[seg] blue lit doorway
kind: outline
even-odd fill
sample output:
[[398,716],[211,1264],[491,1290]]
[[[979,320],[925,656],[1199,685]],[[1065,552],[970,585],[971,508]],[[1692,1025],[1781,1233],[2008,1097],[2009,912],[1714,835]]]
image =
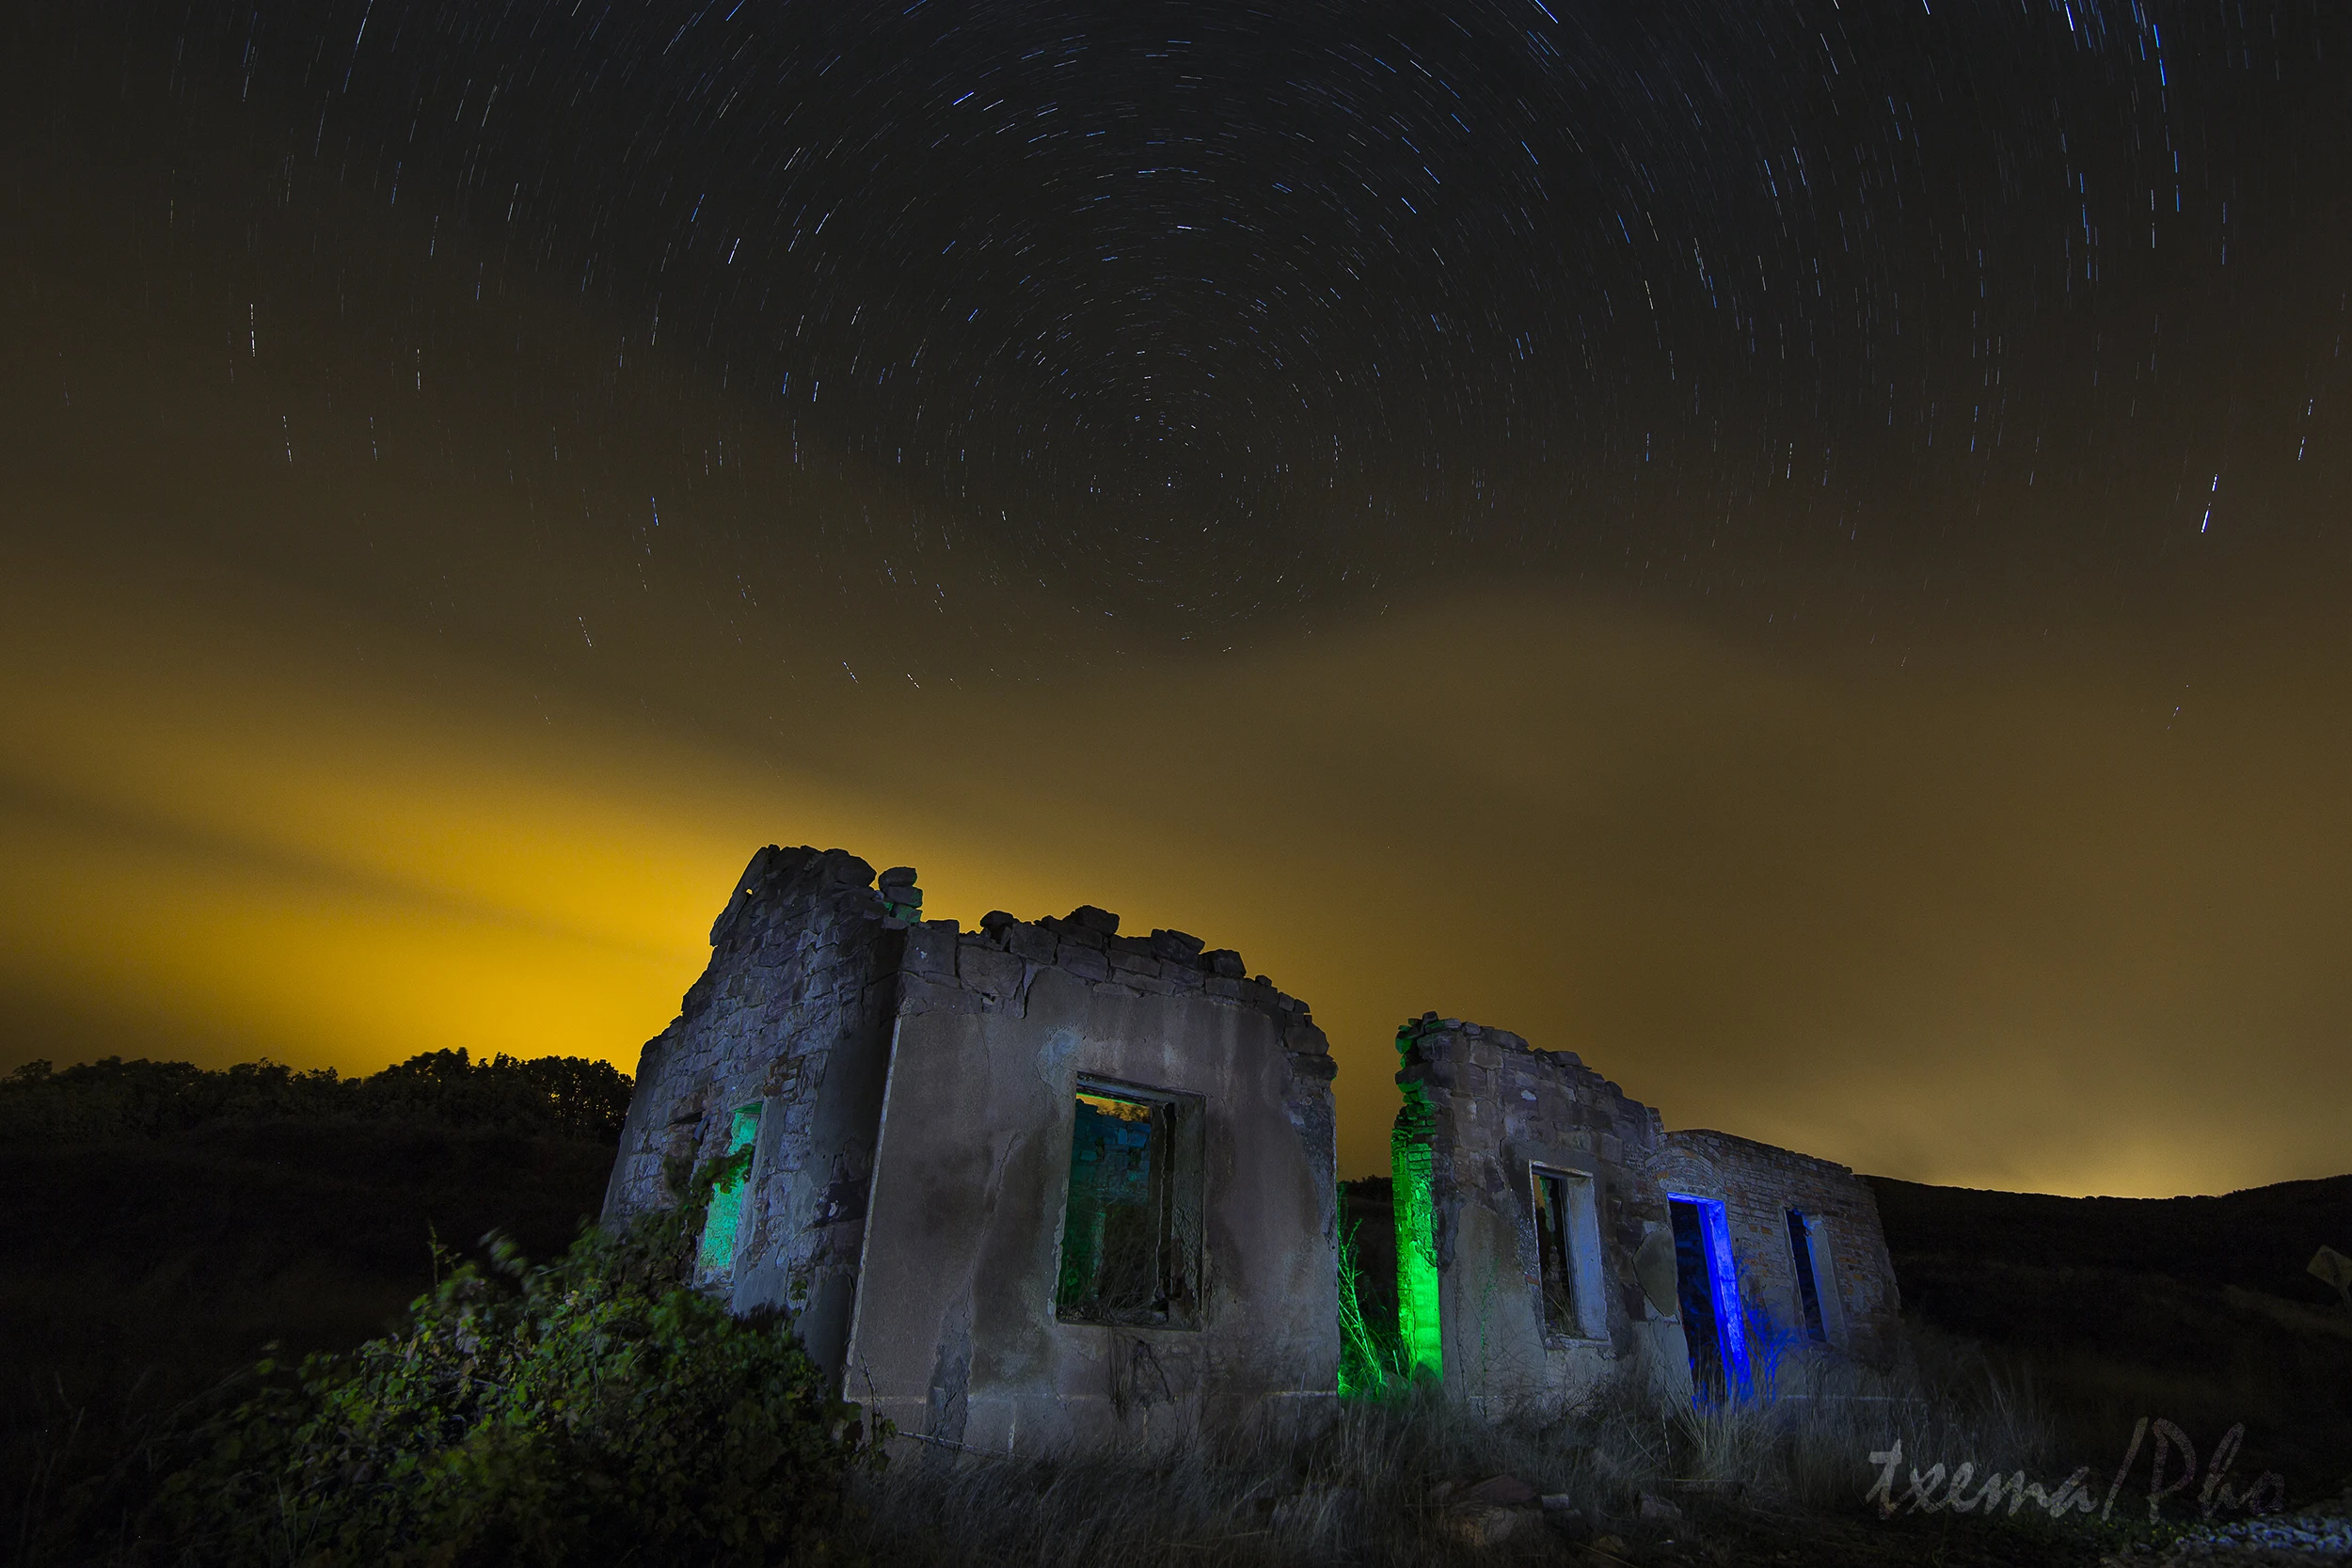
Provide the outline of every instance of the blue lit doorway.
[[1724,1204],[1718,1200],[1670,1194],[1670,1211],[1676,1245],[1678,1303],[1696,1401],[1702,1403],[1746,1397],[1752,1390],[1736,1263],[1732,1253]]

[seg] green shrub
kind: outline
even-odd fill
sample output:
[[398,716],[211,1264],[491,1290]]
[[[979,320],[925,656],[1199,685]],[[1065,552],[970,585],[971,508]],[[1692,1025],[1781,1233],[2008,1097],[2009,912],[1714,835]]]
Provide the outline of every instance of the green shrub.
[[1370,1322],[1360,1307],[1357,1286],[1359,1272],[1353,1227],[1341,1233],[1337,1248],[1338,1303],[1341,1335],[1341,1358],[1338,1375],[1339,1393],[1346,1397],[1384,1396],[1412,1382],[1404,1371],[1402,1350],[1394,1333]]
[[740,1317],[681,1283],[698,1201],[612,1234],[590,1231],[556,1264],[532,1268],[501,1241],[490,1273],[461,1265],[414,1306],[409,1328],[342,1355],[310,1358],[292,1377],[267,1364],[241,1404],[203,1424],[180,1446],[190,1460],[167,1479],[147,1508],[141,1536],[173,1543],[166,1560],[199,1563],[447,1565],[830,1561],[848,1473],[879,1464],[855,1418],[803,1353],[783,1314]]

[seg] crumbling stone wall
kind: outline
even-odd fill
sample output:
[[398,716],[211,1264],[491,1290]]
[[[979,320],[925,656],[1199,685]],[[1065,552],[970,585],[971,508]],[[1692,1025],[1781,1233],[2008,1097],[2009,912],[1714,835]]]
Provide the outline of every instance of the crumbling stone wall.
[[1067,917],[1026,922],[998,911],[982,917],[982,929],[966,934],[953,919],[926,923],[909,932],[898,1011],[900,1020],[933,1012],[1025,1015],[1028,995],[1040,974],[1051,969],[1085,982],[1101,998],[1200,998],[1262,1012],[1272,1025],[1291,1072],[1282,1093],[1281,1107],[1308,1158],[1319,1172],[1318,1205],[1327,1215],[1322,1232],[1336,1234],[1336,1117],[1331,1084],[1337,1073],[1327,1038],[1305,1002],[1282,992],[1262,974],[1249,978],[1239,952],[1230,949],[1206,950],[1202,940],[1179,931],[1155,928],[1149,937],[1120,936],[1118,914],[1084,905]]
[[705,1272],[704,1283],[726,1291],[737,1310],[787,1305],[802,1313],[802,1336],[821,1365],[839,1367],[851,1307],[891,1029],[898,1003],[909,912],[919,900],[907,875],[886,901],[869,863],[844,851],[771,847],[755,855],[711,931],[711,964],[684,998],[680,1016],[644,1048],[605,1205],[608,1219],[671,1205],[692,1169],[725,1153],[733,1111],[755,1103],[761,1108],[758,1136],[742,1201],[734,1264]]
[[[1417,1085],[1431,1110],[1431,1192],[1443,1338],[1443,1376],[1449,1388],[1495,1408],[1565,1403],[1624,1358],[1670,1366],[1680,1354],[1671,1301],[1662,1309],[1644,1291],[1634,1259],[1647,1237],[1667,1228],[1668,1216],[1648,1167],[1663,1130],[1657,1114],[1585,1066],[1575,1053],[1536,1051],[1517,1033],[1428,1014],[1401,1032],[1399,1085]],[[1534,1169],[1578,1174],[1591,1180],[1601,1301],[1597,1332],[1561,1333],[1546,1326],[1534,1218]]]
[[[612,1219],[675,1202],[688,1172],[725,1153],[739,1111],[761,1113],[731,1259],[706,1264],[702,1280],[739,1309],[787,1305],[818,1363],[842,1372],[848,1392],[913,1433],[951,1444],[1030,1449],[1258,1417],[1330,1399],[1338,1363],[1335,1142],[1329,1049],[1304,1004],[1247,973],[1239,955],[1173,930],[1123,938],[1117,916],[1090,906],[1035,923],[993,911],[977,933],[922,916],[912,869],[882,872],[844,851],[769,847],[755,857],[712,930],[713,958],[673,1025],[646,1046],[605,1207]],[[1202,1308],[1197,1326],[1120,1328],[1056,1321],[1055,1292],[1079,1075],[1185,1096],[1201,1107],[1196,1129]]]
[[[1339,1360],[1333,1062],[1306,1005],[1247,972],[1239,955],[1173,930],[1121,937],[1117,915],[1091,906],[1032,923],[994,911],[975,932],[923,918],[912,868],[882,872],[845,851],[769,847],[755,856],[712,930],[713,958],[671,1026],[645,1047],[605,1208],[612,1219],[675,1202],[689,1172],[723,1154],[747,1107],[760,1113],[731,1257],[705,1259],[703,1281],[741,1309],[786,1305],[816,1358],[899,1429],[954,1446],[1026,1450],[1311,1409],[1334,1394]],[[1803,1324],[1785,1216],[1794,1207],[1820,1224],[1815,1253],[1832,1345],[1872,1360],[1891,1352],[1898,1297],[1872,1193],[1842,1166],[1716,1132],[1665,1133],[1659,1117],[1570,1053],[1534,1050],[1518,1035],[1429,1013],[1399,1032],[1409,1142],[1425,1152],[1443,1375],[1450,1389],[1492,1407],[1561,1404],[1629,1357],[1665,1386],[1691,1388],[1676,1296],[1669,1191],[1723,1201],[1747,1304],[1785,1328]],[[1197,1103],[1200,1302],[1197,1322],[1141,1327],[1059,1321],[1055,1289],[1080,1078]],[[1579,1208],[1574,1311],[1547,1313],[1534,1212],[1536,1169],[1558,1173]]]
[[1692,1130],[1668,1132],[1654,1149],[1653,1171],[1661,1191],[1723,1201],[1738,1273],[1753,1362],[1763,1370],[1775,1354],[1804,1347],[1806,1328],[1786,1216],[1792,1208],[1817,1222],[1811,1244],[1830,1346],[1867,1362],[1882,1362],[1892,1355],[1900,1298],[1872,1190],[1846,1166],[1724,1132]]

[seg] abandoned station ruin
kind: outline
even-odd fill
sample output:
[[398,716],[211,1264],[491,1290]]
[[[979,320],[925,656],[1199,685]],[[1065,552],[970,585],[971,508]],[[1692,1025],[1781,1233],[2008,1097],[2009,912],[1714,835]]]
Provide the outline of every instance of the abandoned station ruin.
[[697,1174],[710,1187],[696,1278],[740,1311],[787,1307],[810,1354],[870,1416],[952,1449],[1034,1452],[1221,1424],[1311,1421],[1342,1391],[1343,1321],[1368,1323],[1392,1365],[1491,1411],[1560,1408],[1623,1365],[1688,1398],[1740,1398],[1766,1382],[1789,1353],[1874,1362],[1888,1354],[1898,1298],[1871,1191],[1842,1166],[1713,1132],[1676,1132],[1570,1053],[1540,1051],[1510,1032],[1429,1014],[1402,1029],[1391,1181],[1339,1187],[1329,1047],[1304,1003],[1248,974],[1239,955],[1173,930],[1122,937],[1116,915],[1090,906],[1032,923],[993,911],[975,932],[923,918],[913,869],[882,872],[846,851],[769,847],[755,855],[711,932],[712,959],[672,1026],[646,1045],[604,1210],[609,1222],[680,1202]]

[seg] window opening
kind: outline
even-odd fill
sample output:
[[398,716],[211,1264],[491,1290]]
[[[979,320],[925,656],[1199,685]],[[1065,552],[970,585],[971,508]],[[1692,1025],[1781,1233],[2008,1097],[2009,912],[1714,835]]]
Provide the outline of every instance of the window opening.
[[1826,1343],[1828,1339],[1812,1247],[1809,1220],[1800,1210],[1787,1210],[1787,1224],[1806,1337],[1815,1342]]
[[742,1201],[761,1117],[761,1106],[755,1103],[734,1110],[724,1161],[710,1196],[698,1253],[699,1265],[705,1272],[723,1275],[733,1268]]
[[1561,1335],[1580,1336],[1584,1332],[1576,1291],[1575,1226],[1570,1204],[1570,1178],[1538,1168],[1533,1172],[1534,1213],[1545,1329]]
[[1075,1101],[1069,1184],[1056,1298],[1057,1319],[1110,1324],[1192,1326],[1199,1208],[1196,1174],[1186,1171],[1184,1122],[1198,1105],[1183,1100],[1161,1100],[1081,1083]]
[[1747,1396],[1750,1385],[1742,1310],[1724,1205],[1719,1201],[1670,1194],[1670,1212],[1676,1241],[1678,1298],[1696,1399],[1705,1402]]

